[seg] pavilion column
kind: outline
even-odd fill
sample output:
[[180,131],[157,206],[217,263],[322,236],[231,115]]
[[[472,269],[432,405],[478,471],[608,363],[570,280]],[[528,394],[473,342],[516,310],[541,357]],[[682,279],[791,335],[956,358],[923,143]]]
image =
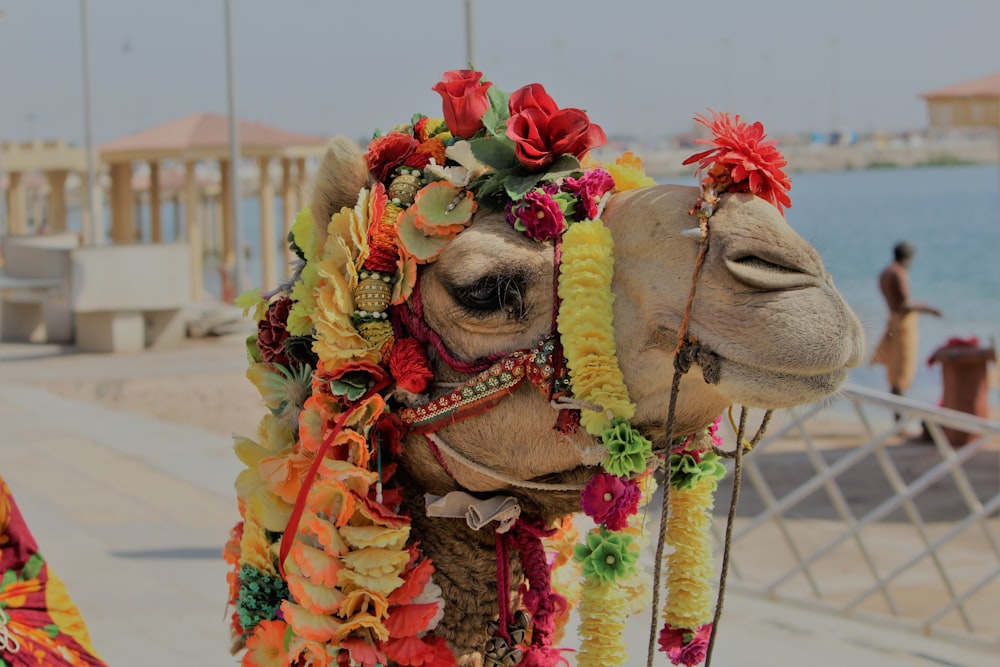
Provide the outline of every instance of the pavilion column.
[[163,239],[162,229],[160,175],[159,162],[155,160],[149,161],[149,203],[150,217],[151,239],[152,243],[161,243]]
[[191,253],[191,274],[192,298],[196,303],[201,301],[203,289],[203,268],[202,235],[199,217],[199,206],[198,187],[196,175],[196,162],[188,160],[185,165],[184,198],[186,237]]
[[133,217],[134,209],[131,182],[132,171],[130,162],[123,162],[110,165],[111,185],[111,238],[113,243],[132,243],[136,241],[136,231]]
[[23,181],[23,172],[8,172],[7,206],[8,218],[8,234],[13,235],[27,235],[27,206],[25,188]]
[[59,169],[46,172],[49,188],[47,215],[48,229],[52,232],[65,232],[67,227],[67,212],[65,188],[68,171]]
[[282,202],[282,260],[285,267],[282,273],[282,277],[288,277],[291,271],[290,264],[294,260],[294,255],[287,240],[295,217],[297,199],[296,190],[292,175],[292,167],[291,158],[281,158],[282,174],[281,196]]
[[308,197],[309,192],[307,185],[306,158],[297,158],[296,163],[297,189],[297,200],[296,211],[301,210],[310,205]]
[[277,283],[276,259],[275,246],[275,195],[274,188],[269,175],[269,158],[263,157],[258,159],[259,171],[259,186],[258,190],[260,215],[260,248],[262,272],[262,284],[265,290],[271,290]]
[[220,168],[220,189],[222,250],[220,260],[220,266],[223,285],[222,300],[229,302],[236,296],[235,291],[236,287],[235,274],[236,259],[235,236],[235,220],[231,197],[230,176],[230,160],[221,160],[219,164]]

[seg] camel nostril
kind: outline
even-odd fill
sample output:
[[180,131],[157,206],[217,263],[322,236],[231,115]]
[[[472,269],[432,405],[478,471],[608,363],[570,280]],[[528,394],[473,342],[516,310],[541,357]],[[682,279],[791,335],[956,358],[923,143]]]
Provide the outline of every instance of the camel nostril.
[[818,285],[821,281],[821,277],[804,267],[796,266],[764,258],[758,255],[748,254],[725,260],[726,266],[732,276],[741,282],[753,288],[761,290],[783,290],[796,289]]

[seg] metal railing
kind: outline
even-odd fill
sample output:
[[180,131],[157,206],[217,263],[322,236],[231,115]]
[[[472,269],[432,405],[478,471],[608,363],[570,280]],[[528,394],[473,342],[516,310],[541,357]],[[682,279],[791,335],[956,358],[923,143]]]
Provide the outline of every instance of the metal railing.
[[[856,386],[849,386],[834,399],[777,414],[772,431],[744,461],[744,478],[733,538],[730,587],[774,600],[829,610],[851,617],[905,627],[934,636],[1000,647],[1000,499],[1000,423]],[[944,428],[975,434],[968,444],[953,448]],[[716,507],[729,506],[723,482]],[[714,527],[720,540],[725,522],[717,520]]]

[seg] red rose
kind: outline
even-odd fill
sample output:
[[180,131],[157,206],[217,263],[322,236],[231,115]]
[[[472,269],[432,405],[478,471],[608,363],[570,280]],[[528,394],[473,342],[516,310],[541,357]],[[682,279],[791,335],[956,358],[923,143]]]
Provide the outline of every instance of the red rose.
[[445,122],[452,135],[458,138],[468,138],[484,127],[481,118],[490,105],[487,92],[492,83],[482,81],[482,73],[474,70],[453,70],[444,73],[443,79],[432,88],[442,96]]
[[368,151],[365,156],[369,170],[377,181],[384,182],[392,173],[395,168],[403,164],[406,159],[416,150],[418,143],[412,136],[401,132],[390,132],[382,136],[373,139],[368,146]]
[[515,151],[519,160],[532,171],[540,171],[553,162],[559,155],[570,154],[581,160],[590,149],[604,144],[607,138],[602,128],[591,122],[584,111],[572,108],[560,109],[540,84],[531,84],[514,92],[509,99],[510,118],[507,124],[507,135],[515,144]]

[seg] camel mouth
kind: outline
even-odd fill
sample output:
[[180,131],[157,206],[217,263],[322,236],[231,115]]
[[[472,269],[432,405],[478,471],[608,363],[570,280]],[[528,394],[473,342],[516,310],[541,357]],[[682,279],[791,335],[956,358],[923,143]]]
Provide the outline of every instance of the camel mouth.
[[718,381],[714,383],[720,393],[735,404],[764,409],[781,409],[825,399],[837,392],[848,379],[847,367],[828,371],[800,374],[757,367],[720,357],[718,361]]
[[703,345],[693,345],[679,361],[682,368],[688,365],[696,365],[700,367],[704,381],[713,386],[724,396],[733,402],[751,407],[770,409],[785,408],[826,398],[836,392],[847,381],[849,364],[835,368],[818,370],[804,369],[800,372],[780,370],[736,360],[718,353]]

